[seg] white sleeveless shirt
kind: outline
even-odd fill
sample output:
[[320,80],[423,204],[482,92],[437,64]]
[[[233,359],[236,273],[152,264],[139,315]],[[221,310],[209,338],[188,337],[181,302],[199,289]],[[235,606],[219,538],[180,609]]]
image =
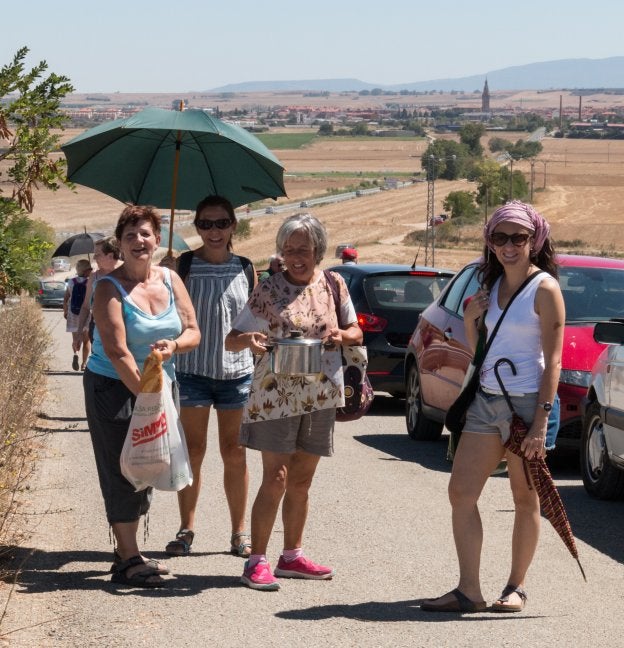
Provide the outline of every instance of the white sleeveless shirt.
[[[514,393],[533,393],[539,390],[544,367],[544,359],[539,318],[535,310],[535,297],[537,289],[543,280],[549,277],[548,273],[542,272],[531,280],[516,297],[507,312],[488,352],[481,370],[480,383],[485,389],[502,392],[494,371],[495,362],[501,358],[506,358],[512,361],[518,373],[514,376],[508,364],[499,365],[498,372],[507,391]],[[486,320],[488,335],[493,330],[503,311],[498,304],[498,295],[501,278],[499,277],[492,288]]]

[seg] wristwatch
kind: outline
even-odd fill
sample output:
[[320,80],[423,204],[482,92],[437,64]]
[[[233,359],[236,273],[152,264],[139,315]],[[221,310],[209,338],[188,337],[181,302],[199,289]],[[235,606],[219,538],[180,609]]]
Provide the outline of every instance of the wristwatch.
[[538,406],[544,409],[544,411],[549,412],[553,409],[553,407],[552,403],[548,402],[543,402],[541,403],[537,403]]

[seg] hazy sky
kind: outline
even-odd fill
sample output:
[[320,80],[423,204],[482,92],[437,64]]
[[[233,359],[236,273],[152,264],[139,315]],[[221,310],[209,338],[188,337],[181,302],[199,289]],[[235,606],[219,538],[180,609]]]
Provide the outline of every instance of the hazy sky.
[[172,92],[200,91],[243,81],[354,78],[371,83],[394,84],[473,75],[515,65],[569,58],[602,58],[624,55],[622,32],[624,24],[624,1],[608,0],[595,4],[578,0],[436,0],[428,3],[421,0],[306,0],[174,0],[107,0],[103,2],[23,0],[3,3],[1,11],[0,65],[6,65],[21,45],[30,48],[29,65],[45,59],[51,71],[68,76],[78,92]]

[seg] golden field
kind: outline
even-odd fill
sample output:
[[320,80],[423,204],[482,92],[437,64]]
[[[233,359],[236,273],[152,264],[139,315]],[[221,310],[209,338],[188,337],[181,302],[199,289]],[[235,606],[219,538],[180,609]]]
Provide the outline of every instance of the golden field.
[[[581,251],[588,253],[624,254],[624,231],[621,207],[624,201],[624,141],[548,139],[543,140],[544,149],[534,167],[534,203],[551,222],[555,240],[566,241],[581,239],[584,243]],[[404,235],[425,225],[427,185],[421,182],[405,188],[387,191],[310,209],[328,228],[331,250],[337,243],[348,242],[358,245],[361,261],[411,263],[418,252],[418,263],[424,263],[424,251],[403,244]],[[286,169],[286,187],[289,197],[278,202],[293,202],[293,212],[298,211],[299,201],[323,194],[328,186],[338,187],[354,183],[368,172],[381,172],[390,176],[395,172],[420,171],[420,156],[426,145],[425,140],[395,141],[391,139],[349,140],[327,138],[301,149],[277,151],[278,156]],[[123,204],[93,190],[77,186],[75,193],[63,188],[56,193],[37,192],[34,215],[49,223],[59,232],[112,230]],[[236,243],[236,250],[261,265],[274,250],[274,236],[284,213],[252,219],[252,237]],[[467,260],[475,256],[476,250],[444,249],[437,247],[435,264],[457,269]],[[436,213],[443,211],[442,203],[448,192],[459,189],[472,190],[471,184],[463,180],[454,182],[437,181],[435,187]],[[352,178],[298,175],[313,172],[327,173],[331,171],[352,172]],[[180,230],[192,246],[198,244],[191,227]],[[514,164],[530,178],[529,162]],[[513,134],[513,139],[525,134]],[[68,132],[66,138],[76,133]],[[487,144],[488,134],[482,144]]]

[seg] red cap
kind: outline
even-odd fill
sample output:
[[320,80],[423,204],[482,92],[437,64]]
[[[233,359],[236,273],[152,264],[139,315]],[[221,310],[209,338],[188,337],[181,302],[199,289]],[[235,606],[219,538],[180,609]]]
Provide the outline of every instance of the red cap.
[[358,257],[358,253],[356,249],[352,248],[345,248],[342,252],[342,259],[357,259]]

